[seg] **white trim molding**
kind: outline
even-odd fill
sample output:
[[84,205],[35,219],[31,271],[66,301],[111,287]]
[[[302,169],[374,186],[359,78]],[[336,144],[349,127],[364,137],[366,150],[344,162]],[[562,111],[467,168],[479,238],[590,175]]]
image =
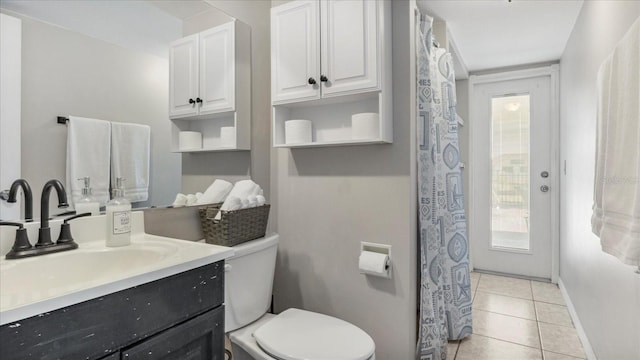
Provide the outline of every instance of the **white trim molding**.
[[583,347],[583,349],[588,360],[597,360],[595,353],[583,328],[579,319],[576,311],[564,284],[560,277],[558,280],[558,285],[562,295],[573,323]]

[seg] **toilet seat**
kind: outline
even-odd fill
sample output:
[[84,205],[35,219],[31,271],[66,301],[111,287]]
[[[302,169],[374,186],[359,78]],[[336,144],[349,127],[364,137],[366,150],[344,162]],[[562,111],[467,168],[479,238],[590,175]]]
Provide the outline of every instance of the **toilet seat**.
[[253,335],[260,348],[273,357],[284,360],[326,359],[339,360],[366,360],[372,358],[375,348],[372,338],[362,330],[346,321],[322,314],[291,308],[274,317],[256,330]]

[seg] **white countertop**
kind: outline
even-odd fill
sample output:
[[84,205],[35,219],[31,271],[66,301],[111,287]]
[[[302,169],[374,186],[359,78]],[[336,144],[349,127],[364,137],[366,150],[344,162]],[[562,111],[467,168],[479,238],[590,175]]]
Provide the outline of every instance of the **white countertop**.
[[[235,253],[232,248],[162,237],[144,233],[143,215],[139,212],[133,212],[132,244],[122,247],[106,248],[104,238],[96,235],[96,229],[106,228],[104,215],[77,219],[71,222],[72,233],[80,249],[28,258],[13,260],[3,259],[7,251],[2,250],[0,262],[0,325],[16,322],[15,326],[19,326],[19,320],[55,310],[190,270],[228,258]],[[0,235],[0,248],[7,249],[6,242],[12,243],[15,228],[3,229]],[[37,240],[37,231],[38,223],[28,225],[29,238],[33,245]],[[51,221],[52,239],[57,239],[58,230],[60,221]]]

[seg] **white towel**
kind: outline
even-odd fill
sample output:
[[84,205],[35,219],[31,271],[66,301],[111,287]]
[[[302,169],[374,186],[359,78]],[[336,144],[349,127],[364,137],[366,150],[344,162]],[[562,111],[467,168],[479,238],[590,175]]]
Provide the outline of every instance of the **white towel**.
[[626,264],[640,267],[640,40],[640,19],[638,19],[616,47],[613,52],[602,64],[598,73],[598,106],[596,156],[593,215],[591,220],[593,232],[600,237],[602,250],[616,257]]
[[234,185],[224,180],[216,179],[207,189],[197,201],[198,204],[206,204],[219,203],[225,200],[232,189]]
[[189,194],[186,196],[187,200],[186,205],[188,206],[195,205],[197,201],[197,198],[195,194]]
[[174,207],[182,207],[186,205],[188,200],[186,195],[182,194],[183,193],[178,193],[172,205]]
[[81,189],[85,186],[77,178],[89,177],[92,190],[92,196],[103,205],[109,200],[109,182],[111,138],[111,124],[107,121],[71,116],[70,115],[68,125],[66,175],[66,192],[72,198],[74,203],[82,197]]
[[148,199],[149,179],[150,145],[150,141],[151,131],[149,126],[129,123],[119,123],[113,122],[111,125],[112,132],[111,161],[111,182],[114,186],[118,177],[126,179],[124,183],[125,191],[125,198],[132,202],[144,201]]

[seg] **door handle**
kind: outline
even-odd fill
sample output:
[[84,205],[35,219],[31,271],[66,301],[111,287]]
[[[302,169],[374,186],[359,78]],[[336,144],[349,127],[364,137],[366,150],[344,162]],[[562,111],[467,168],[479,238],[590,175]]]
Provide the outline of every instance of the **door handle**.
[[542,185],[540,188],[541,191],[546,193],[547,192],[550,190],[550,187],[546,185]]
[[549,176],[549,172],[547,171],[542,171],[540,175],[543,178],[548,178]]

